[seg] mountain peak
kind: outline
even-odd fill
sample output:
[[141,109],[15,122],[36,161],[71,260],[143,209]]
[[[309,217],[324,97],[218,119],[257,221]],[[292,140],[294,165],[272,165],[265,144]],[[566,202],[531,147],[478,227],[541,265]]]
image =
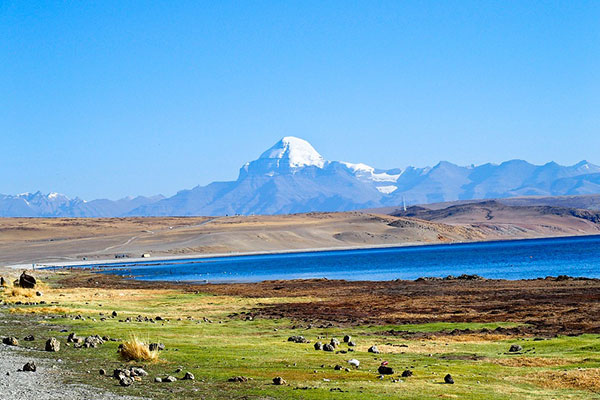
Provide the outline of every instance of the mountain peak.
[[291,136],[285,136],[273,146],[262,154],[259,159],[263,159],[278,160],[279,165],[282,161],[290,167],[295,168],[309,166],[316,166],[321,168],[325,165],[325,160],[314,148],[309,142],[299,138]]

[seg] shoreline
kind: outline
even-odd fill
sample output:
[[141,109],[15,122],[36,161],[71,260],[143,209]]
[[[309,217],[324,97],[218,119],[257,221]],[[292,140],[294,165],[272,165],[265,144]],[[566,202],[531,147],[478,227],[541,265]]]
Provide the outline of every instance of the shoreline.
[[313,253],[326,252],[340,252],[358,250],[405,248],[434,247],[459,245],[493,243],[518,242],[574,238],[583,238],[600,236],[600,234],[587,234],[585,235],[573,235],[543,236],[524,238],[495,239],[474,241],[458,241],[443,243],[407,242],[403,243],[349,246],[331,247],[319,247],[296,249],[270,250],[262,250],[243,252],[213,253],[202,253],[182,255],[141,257],[129,258],[68,261],[57,261],[26,264],[19,264],[5,265],[4,268],[15,269],[32,269],[33,264],[36,268],[45,269],[71,267],[96,267],[127,264],[131,263],[171,261],[197,259],[224,258],[250,256],[289,254]]

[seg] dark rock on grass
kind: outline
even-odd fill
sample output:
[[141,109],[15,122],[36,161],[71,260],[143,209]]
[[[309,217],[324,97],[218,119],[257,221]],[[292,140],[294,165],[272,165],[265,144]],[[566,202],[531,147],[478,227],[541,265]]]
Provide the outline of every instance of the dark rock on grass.
[[99,372],[99,374],[103,376],[106,375],[106,370],[104,369],[100,369]]
[[167,376],[167,377],[162,379],[162,382],[171,383],[175,382],[178,380],[175,377],[171,376]]
[[345,335],[343,339],[343,342],[346,343],[347,343],[351,342],[351,336],[347,335]]
[[380,367],[379,365],[378,372],[382,375],[390,375],[394,374],[394,369],[386,365],[381,365]]
[[95,348],[104,343],[104,340],[98,335],[94,335],[92,336],[87,336],[84,340],[82,345],[86,348]]
[[292,336],[288,338],[288,341],[296,343],[307,343],[309,342],[305,337],[301,336]]
[[35,362],[32,361],[27,363],[23,366],[22,370],[28,372],[35,372],[37,369]]
[[276,377],[274,378],[273,379],[273,384],[276,385],[285,385],[288,383],[281,377]]
[[39,291],[36,291],[36,296],[40,297],[43,296],[43,293]]
[[333,352],[335,349],[333,345],[329,344],[325,344],[324,346],[323,344],[323,350],[329,352]]
[[511,345],[509,349],[509,352],[521,352],[523,350],[522,346],[518,345]]
[[444,378],[444,382],[447,384],[454,384],[454,381],[451,375],[449,374],[447,374]]
[[368,352],[376,354],[379,354],[380,352],[377,347],[378,346],[374,345],[370,347],[369,346]]
[[335,338],[332,338],[330,342],[330,343],[334,348],[339,346],[340,344],[339,340]]
[[151,343],[149,346],[149,350],[152,351],[161,351],[165,350],[165,345],[161,343]]
[[314,349],[317,350],[323,350],[323,343],[319,341],[314,344]]
[[0,277],[0,286],[6,286],[6,282],[4,278],[2,277]]
[[56,352],[60,351],[60,343],[56,338],[52,337],[46,341],[45,348],[46,351],[51,352]]
[[15,337],[6,337],[2,339],[2,343],[6,345],[14,346],[18,346],[19,344],[18,339]]
[[35,278],[33,276],[26,274],[28,273],[23,272],[19,278],[19,286],[22,288],[31,289],[35,288],[37,282]]
[[401,375],[401,376],[407,378],[405,377],[409,377],[413,376],[413,372],[410,370],[404,370]]
[[356,345],[354,341],[348,341],[348,345],[349,347],[353,347],[356,346]]
[[114,310],[111,314],[112,317],[114,318],[118,316],[118,313],[115,311]]
[[32,335],[29,335],[27,336],[22,340],[27,341],[34,341],[35,339],[36,338]]
[[130,386],[132,385],[134,381],[131,377],[123,376],[119,379],[119,383],[120,385],[125,387]]
[[341,370],[344,368],[340,365],[335,365],[334,370]]
[[238,376],[230,378],[229,377],[228,382],[244,383],[249,381],[249,378],[242,376]]
[[115,369],[113,372],[113,377],[116,379],[120,379],[123,377],[129,377],[131,376],[131,372],[128,370],[118,368],[120,369]]
[[175,371],[177,373],[178,373],[182,372],[183,368],[182,367],[178,367]]
[[183,378],[181,379],[184,380],[195,380],[195,376],[190,372],[186,372]]

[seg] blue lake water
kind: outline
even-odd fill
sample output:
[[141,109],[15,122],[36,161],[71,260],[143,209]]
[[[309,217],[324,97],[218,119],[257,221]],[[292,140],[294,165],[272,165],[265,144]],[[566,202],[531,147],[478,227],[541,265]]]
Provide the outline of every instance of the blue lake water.
[[279,279],[320,278],[355,280],[375,280],[414,279],[425,276],[444,277],[450,275],[477,274],[487,278],[506,279],[531,279],[541,277],[563,275],[600,278],[600,236],[591,236],[510,241],[369,249],[223,257],[193,259],[112,264],[99,272],[130,276],[140,280],[160,281],[252,282]]

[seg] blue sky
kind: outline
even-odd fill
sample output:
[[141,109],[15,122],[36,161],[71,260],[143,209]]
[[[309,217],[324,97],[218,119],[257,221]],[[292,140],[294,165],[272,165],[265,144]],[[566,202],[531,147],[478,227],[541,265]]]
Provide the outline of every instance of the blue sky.
[[327,159],[366,163],[381,168],[433,165],[442,159],[465,165],[521,158],[538,164],[552,160],[568,165],[584,159],[600,164],[600,2],[398,1],[231,1],[104,1],[58,2],[0,1],[0,193],[12,194],[27,191],[56,191],[86,199],[143,194],[168,194],[212,181],[235,179],[242,164],[255,158],[284,135],[304,137]]

